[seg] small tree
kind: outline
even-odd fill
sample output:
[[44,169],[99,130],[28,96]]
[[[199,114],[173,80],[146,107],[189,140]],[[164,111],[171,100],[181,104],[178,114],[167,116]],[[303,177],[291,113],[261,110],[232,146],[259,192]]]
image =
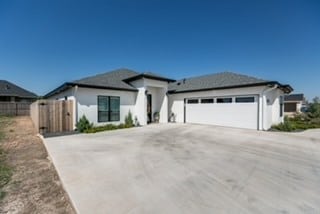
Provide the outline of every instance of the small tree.
[[77,130],[82,133],[83,132],[84,132],[92,128],[93,126],[93,124],[89,122],[89,121],[84,114],[79,120],[76,125]]
[[125,118],[125,125],[128,127],[132,127],[134,124],[131,111],[129,110],[128,114]]
[[312,102],[309,106],[309,111],[308,109],[309,113],[309,117],[314,118],[320,118],[320,101],[319,97],[315,97],[313,100],[313,104]]

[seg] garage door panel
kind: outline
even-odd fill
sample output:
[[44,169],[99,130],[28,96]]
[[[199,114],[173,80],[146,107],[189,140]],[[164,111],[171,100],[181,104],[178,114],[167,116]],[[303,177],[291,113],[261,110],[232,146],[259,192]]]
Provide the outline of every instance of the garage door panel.
[[252,103],[222,103],[204,104],[198,103],[200,104],[186,104],[186,122],[189,123],[210,124],[213,125],[234,127],[254,129],[257,129],[258,121],[258,106],[256,102]]

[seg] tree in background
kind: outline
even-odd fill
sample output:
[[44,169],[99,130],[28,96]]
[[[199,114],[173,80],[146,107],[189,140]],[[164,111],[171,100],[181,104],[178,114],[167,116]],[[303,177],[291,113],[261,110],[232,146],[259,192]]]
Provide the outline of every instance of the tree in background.
[[315,97],[314,99],[313,97],[313,102],[309,104],[308,115],[311,118],[320,118],[320,99],[319,97]]

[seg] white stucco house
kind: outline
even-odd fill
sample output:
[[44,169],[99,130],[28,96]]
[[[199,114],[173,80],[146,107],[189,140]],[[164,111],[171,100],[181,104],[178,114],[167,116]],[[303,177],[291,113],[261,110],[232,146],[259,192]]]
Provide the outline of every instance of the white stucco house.
[[214,125],[262,130],[268,130],[273,124],[277,124],[283,121],[283,96],[294,90],[288,85],[284,85],[276,81],[269,81],[230,72],[225,72],[179,80],[178,81],[160,76],[152,73],[140,73],[126,69],[120,69],[100,74],[75,81],[67,82],[45,95],[46,99],[66,99],[74,101],[74,124],[83,114],[96,125],[104,125],[110,123],[122,124],[129,110],[142,126],[154,121],[154,112],[160,112],[160,123],[166,123],[170,121],[182,123],[210,124]]

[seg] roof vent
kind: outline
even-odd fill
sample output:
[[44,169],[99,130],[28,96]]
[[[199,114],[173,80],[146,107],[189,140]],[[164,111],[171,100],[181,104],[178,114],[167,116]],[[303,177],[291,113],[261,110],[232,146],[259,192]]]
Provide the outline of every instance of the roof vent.
[[9,84],[8,86],[7,84],[5,87],[6,90],[9,90],[10,88]]
[[185,84],[186,80],[187,79],[183,79],[183,84]]
[[177,85],[181,85],[181,82],[178,82]]

